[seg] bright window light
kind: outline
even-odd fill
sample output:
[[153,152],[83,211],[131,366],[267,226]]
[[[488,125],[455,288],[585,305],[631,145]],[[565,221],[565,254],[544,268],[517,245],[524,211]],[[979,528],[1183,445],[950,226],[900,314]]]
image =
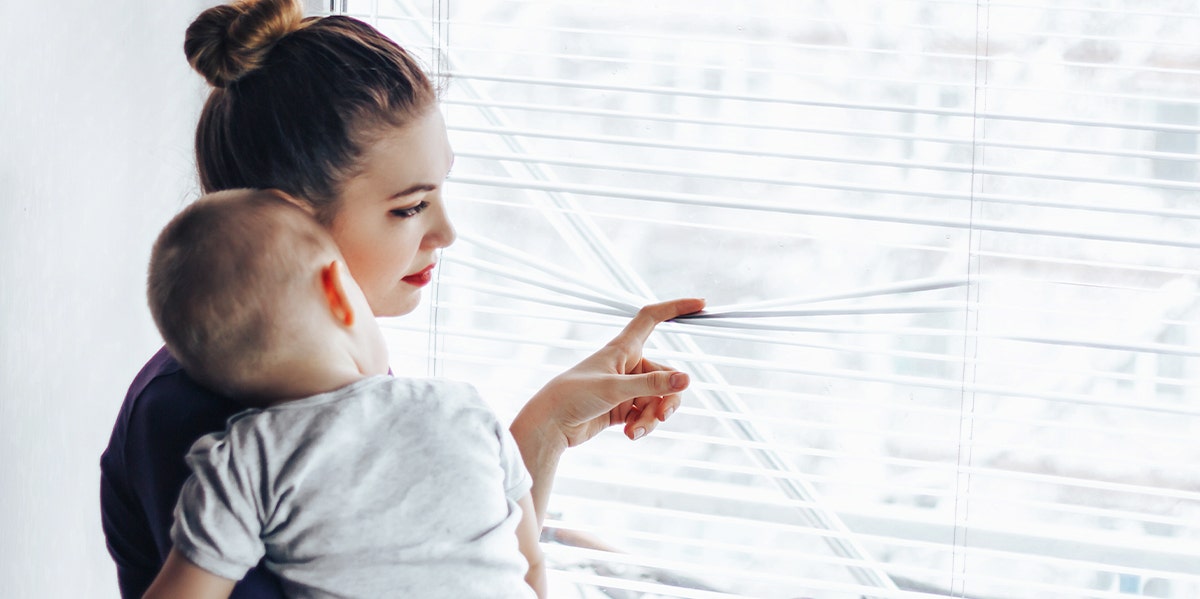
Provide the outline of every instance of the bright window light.
[[707,297],[711,314],[662,326],[647,353],[694,375],[684,408],[650,437],[631,443],[615,430],[567,453],[561,465],[544,537],[556,597],[739,597],[1192,598],[1200,596],[1200,184],[1200,6],[1182,1],[1039,2],[746,0],[449,0],[422,2],[350,0],[344,11],[372,22],[423,58],[445,85],[443,105],[457,159],[447,192],[461,240],[447,251],[425,313],[388,322],[396,372],[466,379],[510,417],[544,381],[600,347],[641,303],[684,296]]

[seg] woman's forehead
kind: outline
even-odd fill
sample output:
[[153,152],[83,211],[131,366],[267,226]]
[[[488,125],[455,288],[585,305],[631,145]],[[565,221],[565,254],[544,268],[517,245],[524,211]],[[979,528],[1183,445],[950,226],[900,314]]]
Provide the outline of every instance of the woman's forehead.
[[415,186],[440,186],[453,161],[454,157],[450,147],[443,118],[439,110],[435,109],[401,127],[390,127],[380,133],[364,149],[359,167],[343,188],[347,191],[354,189],[369,188],[376,194],[387,188],[388,197]]

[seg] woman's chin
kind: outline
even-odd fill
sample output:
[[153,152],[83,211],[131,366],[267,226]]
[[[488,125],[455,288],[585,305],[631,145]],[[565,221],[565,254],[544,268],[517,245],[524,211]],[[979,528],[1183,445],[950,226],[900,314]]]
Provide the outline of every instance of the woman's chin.
[[394,297],[378,303],[371,303],[372,311],[376,317],[397,317],[406,315],[414,311],[420,305],[421,293],[414,293],[407,297]]

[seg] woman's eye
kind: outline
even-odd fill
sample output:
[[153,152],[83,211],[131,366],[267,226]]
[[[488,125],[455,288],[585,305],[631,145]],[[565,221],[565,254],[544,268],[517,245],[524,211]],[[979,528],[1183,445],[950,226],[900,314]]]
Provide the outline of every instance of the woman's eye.
[[406,208],[394,209],[388,212],[393,216],[404,218],[409,218],[415,216],[429,206],[428,201],[423,201],[414,206]]

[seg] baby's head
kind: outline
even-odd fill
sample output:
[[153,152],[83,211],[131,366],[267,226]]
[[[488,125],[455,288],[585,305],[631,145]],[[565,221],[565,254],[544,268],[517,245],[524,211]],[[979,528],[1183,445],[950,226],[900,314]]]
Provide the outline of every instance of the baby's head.
[[[359,290],[342,265],[340,254],[328,232],[310,215],[277,191],[233,190],[208,194],[179,212],[162,231],[153,248],[148,275],[148,297],[151,314],[170,351],[194,379],[217,391],[256,404],[280,398],[275,375],[313,355],[321,355],[323,345],[332,345],[328,334],[375,326]],[[354,344],[365,338],[380,347],[367,349],[375,363],[383,342],[357,332],[349,337]],[[386,372],[386,351],[381,359]]]

